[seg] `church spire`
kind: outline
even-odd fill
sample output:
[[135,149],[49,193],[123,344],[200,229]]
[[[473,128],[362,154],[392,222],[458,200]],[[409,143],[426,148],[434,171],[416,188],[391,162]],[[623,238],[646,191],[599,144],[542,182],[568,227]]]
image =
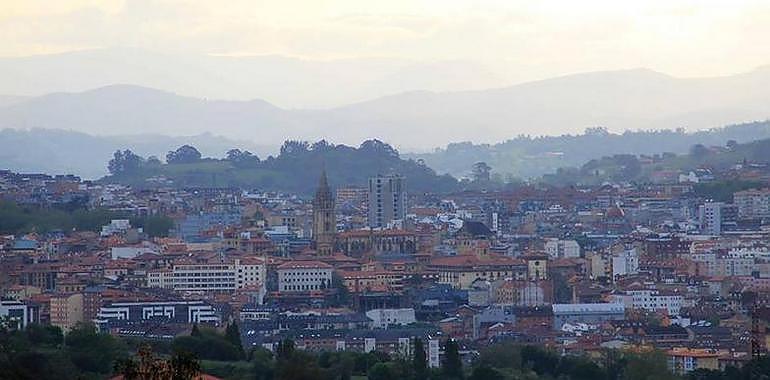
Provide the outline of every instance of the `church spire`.
[[336,217],[334,207],[334,201],[332,193],[328,183],[325,167],[322,170],[317,191],[313,200],[313,236],[314,244],[317,254],[322,255],[331,255],[334,249],[336,229]]

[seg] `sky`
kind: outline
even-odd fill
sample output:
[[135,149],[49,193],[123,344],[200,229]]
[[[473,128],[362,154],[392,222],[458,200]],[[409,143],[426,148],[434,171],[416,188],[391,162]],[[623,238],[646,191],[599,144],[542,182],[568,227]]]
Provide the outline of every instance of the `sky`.
[[166,52],[183,52],[222,55],[258,55],[275,54],[322,60],[343,58],[388,57],[424,61],[463,59],[486,65],[508,81],[524,81],[577,72],[645,67],[679,77],[719,76],[748,71],[770,63],[770,1],[712,0],[665,1],[519,0],[460,1],[456,0],[252,0],[202,1],[176,0],[0,0],[0,56],[23,56],[104,47],[134,47]]

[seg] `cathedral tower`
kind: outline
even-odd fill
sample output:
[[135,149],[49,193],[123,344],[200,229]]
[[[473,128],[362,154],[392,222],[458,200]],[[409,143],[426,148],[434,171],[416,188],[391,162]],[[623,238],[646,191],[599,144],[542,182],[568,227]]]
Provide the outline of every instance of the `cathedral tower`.
[[336,230],[336,219],[334,207],[334,200],[328,184],[325,170],[323,170],[320,178],[319,185],[312,203],[313,209],[313,239],[316,251],[318,255],[331,255],[334,249]]

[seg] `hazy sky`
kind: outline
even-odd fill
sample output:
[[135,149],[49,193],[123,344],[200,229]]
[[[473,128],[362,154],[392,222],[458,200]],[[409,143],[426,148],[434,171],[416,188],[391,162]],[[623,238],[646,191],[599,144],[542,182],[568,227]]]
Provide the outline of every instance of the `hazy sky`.
[[469,1],[439,0],[328,0],[235,0],[213,1],[163,0],[0,0],[0,56],[18,56],[99,47],[129,46],[164,51],[243,55],[281,54],[316,59],[359,57],[393,57],[427,61],[446,59],[463,59],[479,61],[511,80],[525,80],[581,71],[646,67],[678,76],[705,76],[735,73],[770,63],[770,1],[726,1],[622,0],[600,1],[576,0],[554,1],[531,0]]

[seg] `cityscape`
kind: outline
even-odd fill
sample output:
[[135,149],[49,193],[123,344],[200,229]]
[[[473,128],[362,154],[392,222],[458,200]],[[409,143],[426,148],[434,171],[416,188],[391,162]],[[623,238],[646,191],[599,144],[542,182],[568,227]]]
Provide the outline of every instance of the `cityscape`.
[[[322,6],[307,1],[251,3],[93,1],[88,4],[68,0],[51,7],[19,1],[0,6],[0,30],[13,31],[13,40],[0,44],[0,110],[0,379],[214,380],[219,379],[298,380],[758,380],[770,378],[770,72],[770,51],[763,45],[770,7],[749,2],[628,2],[629,8],[601,1],[498,4],[494,2],[336,2]],[[747,43],[758,45],[752,54],[734,54]]]

